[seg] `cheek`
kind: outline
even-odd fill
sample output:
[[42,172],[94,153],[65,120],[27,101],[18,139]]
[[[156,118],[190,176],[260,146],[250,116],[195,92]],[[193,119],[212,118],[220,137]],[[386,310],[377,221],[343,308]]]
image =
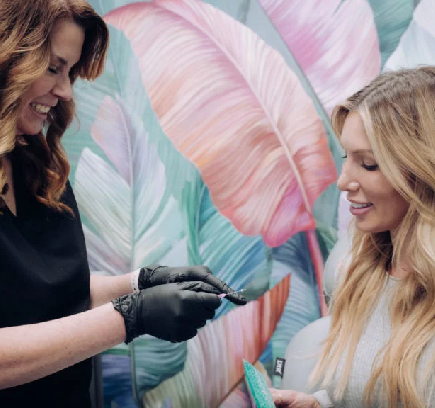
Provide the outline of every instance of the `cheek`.
[[401,196],[396,191],[396,196],[394,202],[395,202],[395,206],[396,214],[402,218],[404,217],[407,212],[409,208],[409,203]]
[[405,215],[408,210],[409,206],[408,202],[394,189],[385,189],[382,195],[379,195],[377,204],[375,203],[379,210],[381,210],[381,215],[384,220],[401,220]]
[[23,105],[27,105],[34,100],[48,94],[53,87],[55,82],[54,78],[47,76],[42,77],[44,78],[40,78],[34,81],[29,88],[23,95],[21,99]]

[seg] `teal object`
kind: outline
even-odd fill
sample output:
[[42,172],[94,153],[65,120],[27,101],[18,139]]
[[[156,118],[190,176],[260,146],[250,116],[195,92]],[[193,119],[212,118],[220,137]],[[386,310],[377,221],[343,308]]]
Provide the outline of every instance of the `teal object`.
[[373,10],[375,22],[377,28],[379,39],[382,62],[381,67],[383,67],[388,58],[396,49],[403,34],[406,30],[411,22],[414,10],[417,2],[414,0],[368,0]]
[[275,408],[272,396],[269,391],[268,386],[262,374],[251,364],[244,360],[243,362],[244,366],[244,370],[247,384],[251,395],[255,403],[255,406],[260,408]]

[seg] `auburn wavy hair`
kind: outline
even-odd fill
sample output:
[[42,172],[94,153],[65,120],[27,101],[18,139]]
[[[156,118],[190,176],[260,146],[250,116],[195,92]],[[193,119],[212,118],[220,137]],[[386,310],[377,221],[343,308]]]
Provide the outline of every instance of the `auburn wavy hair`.
[[[419,360],[427,345],[435,339],[435,67],[422,67],[384,73],[335,109],[332,116],[333,127],[339,138],[346,119],[350,112],[358,112],[362,119],[367,136],[379,168],[391,184],[409,204],[409,209],[394,234],[394,245],[389,231],[377,233],[365,233],[355,228],[351,253],[351,261],[347,271],[332,299],[331,314],[331,327],[323,351],[311,378],[315,382],[323,379],[324,386],[332,380],[342,359],[344,364],[338,386],[335,390],[335,398],[340,399],[344,393],[357,344],[372,311],[382,293],[389,266],[400,267],[405,259],[407,276],[399,281],[389,307],[393,336],[379,353],[372,367],[372,372],[365,389],[364,400],[367,406],[380,403],[384,406],[396,407],[401,403],[404,407],[424,408],[434,389],[435,356],[433,352],[420,379],[419,376]],[[383,394],[381,400],[377,402],[376,385],[382,385]]]
[[[71,70],[70,77],[72,85],[78,77],[92,81],[102,73],[107,52],[109,36],[108,29],[104,21],[85,0],[1,0],[0,8],[0,158],[15,149],[22,168],[27,189],[43,204],[58,211],[69,210],[67,206],[60,202],[69,174],[69,165],[66,154],[61,144],[61,138],[74,117],[75,108],[73,100],[67,101],[59,100],[58,105],[50,110],[44,130],[37,135],[22,135],[21,143],[17,143],[17,126],[18,114],[21,97],[36,79],[46,74],[50,64],[51,52],[50,36],[57,21],[64,19],[71,19],[85,31],[85,39],[80,60]],[[6,183],[6,174],[0,163],[0,191]]]

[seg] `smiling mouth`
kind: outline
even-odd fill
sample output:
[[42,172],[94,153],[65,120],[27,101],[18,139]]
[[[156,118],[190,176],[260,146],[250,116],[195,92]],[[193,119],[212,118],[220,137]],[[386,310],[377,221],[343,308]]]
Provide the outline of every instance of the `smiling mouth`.
[[354,203],[350,203],[350,206],[355,209],[367,208],[373,205],[372,203],[358,204]]
[[51,107],[52,106],[48,106],[35,103],[31,103],[30,105],[35,112],[39,114],[46,115],[50,111]]

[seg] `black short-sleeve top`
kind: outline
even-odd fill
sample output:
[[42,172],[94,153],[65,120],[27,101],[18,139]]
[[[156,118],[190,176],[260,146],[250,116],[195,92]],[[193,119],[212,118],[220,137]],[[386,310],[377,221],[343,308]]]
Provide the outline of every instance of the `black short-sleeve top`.
[[[88,310],[90,305],[90,275],[83,232],[75,198],[69,182],[61,200],[74,211],[74,216],[65,212],[59,213],[39,203],[25,190],[19,163],[15,153],[11,153],[17,209],[16,218],[7,207],[3,208],[0,217],[0,328],[45,322],[75,314]],[[0,390],[0,407],[86,407],[90,407],[89,388],[91,376],[91,361],[88,360],[36,381],[16,387]]]

